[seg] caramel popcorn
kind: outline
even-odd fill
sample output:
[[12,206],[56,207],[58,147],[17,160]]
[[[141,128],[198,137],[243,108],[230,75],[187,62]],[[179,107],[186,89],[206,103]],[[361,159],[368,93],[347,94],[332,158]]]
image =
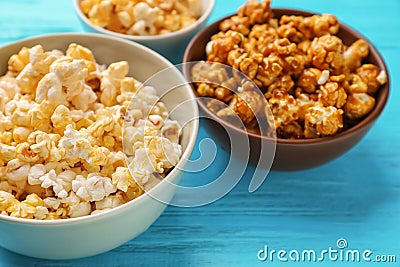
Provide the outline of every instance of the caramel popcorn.
[[268,22],[269,18],[272,17],[272,13],[270,9],[271,0],[263,0],[260,2],[257,0],[250,0],[239,8],[237,15],[234,16],[222,22],[220,26],[220,30],[224,32],[231,30],[239,32],[246,35],[249,33],[251,27],[256,24],[262,24]]
[[[218,116],[240,127],[245,124],[247,130],[258,133],[261,127],[254,118],[254,106],[257,110],[265,103],[269,105],[259,114],[271,128],[275,129],[278,138],[296,139],[301,138],[315,138],[334,135],[350,127],[369,114],[375,106],[375,95],[381,86],[387,83],[387,73],[374,64],[366,62],[366,57],[370,54],[367,42],[361,39],[345,44],[339,36],[340,23],[334,15],[326,14],[307,16],[284,15],[275,18],[270,6],[271,0],[249,0],[239,8],[236,14],[222,21],[219,26],[220,31],[211,37],[205,48],[206,60],[196,63],[192,69],[192,79],[195,83],[197,92],[200,97],[210,97],[215,98],[206,102],[206,106]],[[250,87],[249,92],[245,92],[238,71],[253,82],[259,88]],[[260,100],[254,90],[260,90],[264,97]],[[230,66],[233,70],[228,70],[224,65]],[[233,118],[240,118],[240,123]],[[254,103],[258,101],[258,106]]]
[[280,37],[287,38],[291,41],[296,43],[300,43],[301,41],[308,40],[327,34],[336,34],[339,30],[340,24],[336,17],[330,14],[324,14],[320,15],[316,15],[308,17],[298,16],[293,16],[283,15],[279,20],[280,25],[277,30]]
[[337,133],[339,129],[343,127],[343,121],[342,116],[343,110],[334,108],[333,106],[324,107],[317,105],[316,106],[309,108],[305,116],[305,123],[304,136],[307,138],[316,138],[314,137],[333,135]]
[[[64,53],[56,50],[46,51],[39,45],[29,48],[24,47],[8,61],[8,72],[0,78],[0,214],[10,216],[40,220],[72,218],[98,213],[121,205],[143,194],[142,186],[148,186],[147,181],[153,177],[165,177],[168,171],[176,165],[181,157],[180,134],[181,127],[176,121],[169,119],[169,113],[164,103],[160,102],[155,89],[149,86],[144,86],[132,77],[127,77],[129,66],[127,61],[114,62],[107,67],[97,63],[93,53],[87,48],[72,42]],[[107,12],[107,5],[102,4],[102,12]],[[132,171],[127,167],[130,163]],[[88,5],[88,9],[95,8]]]
[[[181,0],[177,1],[165,0],[96,0],[84,0],[80,2],[80,7],[82,11],[92,23],[108,30],[123,34],[144,36],[153,35],[159,35],[177,31],[185,28],[191,25],[201,16],[202,12],[201,1],[197,0]],[[22,55],[13,59],[13,68],[18,69],[23,63],[23,52]]]

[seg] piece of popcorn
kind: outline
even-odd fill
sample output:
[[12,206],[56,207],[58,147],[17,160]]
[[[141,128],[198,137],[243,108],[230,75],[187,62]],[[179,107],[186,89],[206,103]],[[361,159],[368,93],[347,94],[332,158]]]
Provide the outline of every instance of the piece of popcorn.
[[339,108],[344,107],[342,106],[346,103],[347,95],[345,89],[339,83],[335,82],[328,82],[323,85],[321,85],[317,91],[318,93],[319,101],[322,105],[327,106],[333,106]]
[[43,182],[39,179],[46,174],[46,169],[44,165],[42,164],[35,164],[30,168],[28,176],[28,183],[31,185],[37,185],[42,183]]
[[85,61],[85,65],[89,72],[97,71],[96,70],[96,62],[93,54],[91,50],[83,46],[79,45],[75,43],[73,43],[69,45],[67,50],[66,51],[66,55],[74,59],[82,59]]
[[35,211],[34,217],[35,219],[42,220],[46,218],[49,213],[48,209],[46,207],[42,206],[37,206],[36,209],[36,213]]
[[88,16],[91,21],[95,24],[100,26],[101,27],[106,27],[109,23],[113,6],[112,7],[111,1],[105,0],[106,1],[101,1],[93,5],[88,12]]
[[[112,151],[108,156],[106,165],[103,167],[112,167],[113,171],[118,167],[126,166],[126,157],[123,151]],[[107,175],[107,176],[111,177],[111,175]]]
[[269,0],[263,0],[260,2],[257,0],[250,0],[245,3],[245,4],[238,8],[238,12],[237,12],[240,17],[247,17],[250,19],[250,23],[251,25],[256,24],[262,24],[268,21],[271,16],[272,16],[272,12],[270,8],[271,1]]
[[41,156],[31,150],[30,145],[29,143],[25,142],[17,145],[16,150],[16,154],[18,159],[23,162],[32,163],[39,161],[40,157]]
[[324,136],[333,135],[337,133],[343,126],[343,117],[342,119],[343,110],[335,108],[334,106],[324,107],[316,105],[316,106],[309,108],[305,116],[305,127],[304,134],[306,138],[314,138],[320,136]]
[[40,220],[45,218],[48,213],[48,209],[44,206],[44,201],[36,194],[29,194],[23,202],[22,200],[22,203],[30,206],[35,208],[35,211],[33,215],[35,219],[39,219]]
[[92,104],[97,100],[97,96],[90,87],[91,86],[84,85],[83,91],[82,92],[79,96],[75,96],[72,100],[71,102],[75,107],[76,108],[85,111],[87,111]]
[[136,183],[135,182],[134,186],[129,187],[127,192],[124,195],[126,201],[129,201],[134,199],[143,194],[144,190],[143,191],[143,186],[141,186]]
[[299,108],[297,104],[296,99],[291,95],[286,92],[276,91],[273,96],[269,99],[269,103],[271,111],[274,117],[275,128],[279,128],[281,125],[285,125],[289,124],[293,121],[297,120],[299,116]]
[[359,39],[353,43],[345,50],[343,54],[345,62],[346,67],[351,71],[355,71],[356,69],[362,65],[362,61],[369,53],[369,48],[367,42],[361,39]]
[[112,193],[116,192],[116,187],[112,183],[110,178],[100,176],[96,173],[92,173],[87,176],[87,178],[83,177],[84,176],[78,175],[72,182],[72,189],[76,194],[77,196],[86,201],[99,201],[106,197]]
[[[16,191],[15,188],[15,186],[9,184],[8,181],[0,181],[0,192],[3,191],[11,194]],[[5,177],[6,173],[6,167],[0,167],[0,174],[3,176],[1,177]],[[4,171],[2,170],[3,168],[4,170]]]
[[138,184],[143,185],[147,183],[149,179],[151,174],[155,171],[155,166],[153,166],[152,162],[156,162],[155,156],[148,153],[148,150],[145,148],[140,148],[135,151],[135,155],[134,158],[129,166],[132,172],[132,175],[134,179]]
[[349,94],[358,93],[367,93],[368,91],[368,87],[367,85],[360,76],[354,73],[350,73],[346,78],[346,82],[349,84],[345,84],[345,88],[347,93]]
[[82,10],[85,14],[89,12],[90,10],[94,5],[99,3],[101,1],[99,0],[83,0],[80,2],[80,6]]
[[16,147],[0,143],[0,159],[7,161],[9,161],[15,158],[16,156]]
[[30,55],[30,61],[19,74],[16,79],[19,87],[22,93],[32,93],[36,88],[39,82],[46,73],[48,73],[48,70],[51,64],[61,56],[57,51],[48,52],[44,52],[42,46],[37,45],[29,49]]
[[41,187],[46,188],[50,188],[51,186],[56,196],[60,198],[64,198],[68,196],[68,192],[67,191],[64,187],[62,179],[58,178],[56,172],[53,170],[49,170],[51,171],[38,178],[41,182]]
[[11,181],[18,182],[27,180],[30,168],[30,164],[23,162],[18,159],[11,159],[7,164],[7,172],[6,177]]
[[113,129],[115,125],[115,121],[111,112],[106,109],[101,109],[96,111],[96,122],[89,126],[87,129],[88,134],[94,137],[99,137],[103,136],[105,132],[109,132]]
[[77,196],[73,190],[71,190],[66,198],[61,199],[60,201],[62,206],[67,206],[67,207],[81,202],[81,199]]
[[85,84],[85,80],[88,74],[88,70],[86,67],[85,60],[81,59],[74,59],[70,57],[65,56],[55,61],[50,67],[50,73],[54,73],[57,76],[61,83],[66,89],[66,100],[70,101],[77,96],[79,96],[83,92]]
[[371,95],[375,94],[381,85],[383,85],[387,83],[387,75],[385,71],[380,69],[376,65],[372,64],[363,64],[363,65],[358,68],[357,67],[356,74],[360,76],[363,81],[367,84],[368,88],[367,92]]
[[85,172],[90,173],[100,173],[101,169],[102,166],[96,164],[92,164],[85,161],[84,161],[80,164],[82,164],[82,168],[83,170],[84,168]]
[[20,108],[17,108],[12,114],[10,118],[11,123],[17,126],[30,127],[31,127],[31,122],[32,116],[29,112],[21,110]]
[[[14,99],[11,100],[6,103],[3,111],[1,111],[0,116],[10,119],[9,117],[12,115],[17,108],[18,98],[20,98],[21,95],[16,95]],[[11,123],[11,129],[13,125]]]
[[57,210],[59,207],[61,203],[62,202],[58,199],[54,197],[48,197],[43,199],[44,206],[48,208],[49,209]]
[[329,71],[324,73],[328,73],[328,79],[324,79],[324,81],[320,80],[322,73],[318,68],[306,68],[308,69],[304,69],[297,82],[297,85],[302,88],[305,92],[310,93],[314,93],[318,87],[318,85],[320,85],[325,84],[327,80],[329,79]]
[[136,21],[132,27],[127,31],[128,34],[135,35],[155,35],[157,32],[156,28],[154,24],[160,14],[160,9],[157,7],[151,7],[145,2],[139,2],[134,7],[133,14]]
[[8,69],[13,72],[17,73],[21,72],[24,68],[29,62],[29,55],[30,53],[29,48],[25,47],[23,47],[18,53],[11,56],[8,62]]
[[5,116],[1,111],[0,113],[0,131],[3,132],[11,130],[13,128],[13,124],[10,117],[9,116]]
[[27,184],[26,180],[14,181],[16,180],[7,179],[7,167],[0,167],[0,175],[2,172],[2,177],[6,178],[5,179],[5,180],[0,182],[0,190],[5,191],[11,193],[18,199],[25,196],[28,191],[26,190],[30,190],[32,189],[27,186]]
[[62,88],[62,83],[55,73],[48,73],[41,79],[37,87],[35,101],[39,103],[40,103],[45,100],[49,100],[50,101],[56,106],[63,104],[68,105],[66,101],[66,96]]
[[19,204],[12,207],[10,211],[10,216],[13,217],[18,217],[22,218],[33,219],[34,215],[36,212],[36,208],[32,206],[25,203],[19,203]]
[[34,105],[28,112],[28,114],[31,119],[31,128],[44,132],[51,132],[53,127],[52,128],[51,121],[51,116],[55,108],[52,103],[48,100],[45,100],[39,104]]
[[[138,81],[131,77],[125,77],[121,80],[120,84],[120,88],[121,94],[126,93],[135,93],[137,90],[141,85]],[[118,101],[119,102],[122,104],[122,102]]]
[[103,166],[107,164],[107,159],[110,152],[107,148],[103,147],[96,147],[98,148],[93,148],[91,152],[87,161],[90,165],[91,164],[99,166]]
[[30,134],[34,131],[32,130],[34,129],[25,127],[19,126],[18,126],[14,128],[12,133],[12,137],[15,142],[20,143],[25,142]]
[[255,91],[244,91],[236,94],[230,103],[230,107],[240,118],[245,124],[249,124],[254,118],[256,114],[263,110],[264,105],[266,103],[265,99],[262,94]]
[[95,202],[96,210],[95,210],[90,214],[94,214],[117,207],[125,203],[126,202],[123,195],[118,193],[115,195],[111,195],[106,197],[100,201],[97,201]]
[[170,120],[166,120],[162,128],[162,135],[169,140],[174,143],[179,143],[180,133],[180,126],[176,121]]
[[135,145],[137,142],[142,143],[144,139],[144,133],[145,125],[140,125],[140,124],[136,126],[137,127],[131,126],[125,127],[124,130],[123,134],[124,136],[123,141],[124,153],[125,153],[129,156],[133,156],[135,153],[136,146]]
[[3,213],[4,211],[5,215],[9,215],[10,211],[16,206],[18,206],[19,202],[17,199],[15,199],[14,195],[8,192],[2,191],[0,191],[0,212]]
[[105,136],[103,136],[103,138],[102,142],[104,147],[110,149],[112,149],[115,145],[116,140],[115,139],[113,136],[107,135]]
[[13,133],[10,131],[6,131],[8,132],[0,132],[0,143],[1,143],[5,145],[10,145],[14,144],[13,141],[14,143],[13,137]]
[[7,97],[9,101],[10,100],[13,99],[17,93],[20,93],[15,77],[7,74],[5,76],[1,77],[0,78],[0,88],[3,97]]
[[56,144],[60,138],[61,137],[57,134],[48,134],[44,132],[40,131],[37,131],[33,132],[28,136],[27,141],[30,145],[30,150],[38,155],[42,158],[46,160],[60,159],[62,156],[57,148],[56,150]]
[[168,119],[169,114],[168,110],[166,106],[163,102],[157,102],[152,108],[150,112],[150,115],[157,115],[161,116],[164,121]]
[[92,145],[94,141],[92,137],[87,135],[87,133],[81,130],[79,131],[73,129],[72,125],[67,125],[64,135],[60,140],[58,144],[59,148],[65,149],[65,158],[68,163],[72,166],[76,163],[82,159],[89,161],[89,156],[92,150]]
[[91,204],[88,202],[80,202],[69,206],[69,210],[68,215],[72,218],[80,217],[82,216],[89,215],[92,211]]
[[150,86],[144,86],[139,89],[132,99],[129,105],[129,108],[127,112],[128,116],[130,115],[137,121],[141,119],[147,119],[148,116],[152,114],[152,109],[156,107],[159,100],[159,98],[156,94],[156,92],[154,88]]
[[7,215],[15,217],[27,218],[31,218],[43,219],[46,213],[46,208],[42,206],[43,202],[39,196],[35,194],[29,194],[24,201],[20,202],[16,199],[15,199],[14,195],[1,191],[0,192],[0,211],[5,211]]
[[72,191],[70,191],[69,195],[65,198],[61,199],[61,203],[60,207],[58,207],[56,211],[57,217],[71,217],[69,218],[79,217],[83,216],[88,215],[91,213],[91,204],[88,202],[84,202]]
[[162,125],[163,127],[164,122],[163,118],[161,116],[157,115],[149,115],[148,120],[151,124],[152,122],[153,127],[157,129],[161,129]]
[[112,182],[115,187],[120,190],[124,192],[127,192],[129,186],[134,183],[133,179],[130,173],[128,168],[124,167],[117,167],[116,171],[112,175]]
[[345,105],[344,108],[344,115],[348,118],[354,120],[356,120],[362,118],[372,111],[375,105],[375,99],[371,96],[365,93],[355,93],[349,95]]
[[230,51],[239,48],[241,44],[245,39],[243,34],[233,30],[229,30],[224,33],[220,33],[213,36],[210,41],[206,46],[207,61],[223,63],[227,63],[227,59]]
[[266,99],[270,99],[273,95],[275,91],[278,91],[291,92],[295,85],[295,83],[292,78],[291,75],[281,75],[274,80],[273,83],[268,86],[267,92],[264,93],[264,95]]
[[150,176],[153,172],[163,173],[165,169],[171,168],[176,165],[179,160],[180,156],[182,152],[180,144],[173,143],[164,137],[156,136],[148,133],[153,131],[148,128],[145,132],[144,141],[144,146],[139,148],[135,150],[135,155],[131,163],[132,173],[136,181],[140,184],[144,185],[149,180]]
[[68,192],[72,189],[72,182],[75,178],[77,175],[74,171],[67,169],[69,170],[65,170],[59,173],[58,172],[57,179],[62,182],[61,183],[64,190]]
[[59,105],[54,111],[54,112],[51,117],[51,120],[53,127],[63,133],[67,125],[74,125],[73,119],[71,115],[71,112],[69,108],[63,105]]
[[345,63],[343,52],[343,44],[342,40],[338,37],[333,35],[328,34],[316,38],[312,41],[309,53],[309,57],[310,57],[313,65],[322,70],[328,70],[335,74],[340,74],[344,71]]
[[264,57],[261,63],[254,81],[259,87],[267,87],[271,85],[284,71],[284,68],[282,59],[278,56],[272,54],[267,57]]
[[117,13],[118,18],[122,25],[126,28],[130,28],[134,22],[134,20],[133,15],[126,11],[121,11]]
[[280,18],[278,32],[281,37],[285,37],[294,42],[300,42],[304,40],[308,40],[327,34],[335,34],[338,32],[340,25],[338,19],[334,16],[330,14],[322,14],[320,15],[315,15],[307,17],[299,16],[291,16],[285,15]]
[[128,62],[124,61],[116,62],[111,64],[106,70],[101,73],[102,81],[100,87],[102,93],[100,99],[101,103],[102,103],[106,106],[111,106],[117,104],[117,96],[120,92],[121,82],[125,77],[129,71],[129,67]]

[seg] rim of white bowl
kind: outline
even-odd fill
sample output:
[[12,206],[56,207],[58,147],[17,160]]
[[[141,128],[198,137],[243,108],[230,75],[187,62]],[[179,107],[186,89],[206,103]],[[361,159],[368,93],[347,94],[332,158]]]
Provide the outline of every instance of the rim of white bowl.
[[208,0],[209,2],[206,8],[200,18],[198,19],[192,24],[187,27],[180,30],[160,35],[150,35],[146,36],[136,35],[131,35],[118,33],[110,30],[105,29],[92,23],[88,18],[82,11],[79,4],[83,0],[72,0],[75,10],[80,19],[89,27],[98,32],[118,37],[140,42],[153,41],[160,41],[172,38],[189,33],[206,22],[206,21],[210,16],[213,10],[215,4],[215,0]]
[[[25,218],[13,217],[0,214],[0,221],[12,223],[24,224],[42,226],[58,226],[82,223],[89,223],[94,220],[104,219],[122,212],[134,205],[138,205],[150,198],[156,201],[161,202],[152,196],[155,195],[169,185],[169,184],[181,171],[175,166],[167,175],[164,179],[148,191],[145,191],[142,195],[119,206],[96,214],[92,214],[74,218],[47,220],[29,219]],[[63,37],[86,36],[94,37],[102,39],[107,39],[123,43],[127,45],[135,47],[153,55],[169,67],[174,67],[174,65],[167,59],[155,51],[141,44],[130,41],[112,36],[105,35],[97,33],[56,33],[39,35],[25,38],[5,44],[0,46],[0,50],[8,46],[13,46],[25,42],[38,40],[49,37]],[[193,105],[195,118],[190,122],[194,124],[189,135],[189,140],[183,154],[182,154],[177,166],[181,166],[185,164],[189,158],[195,145],[198,133],[199,125],[199,110],[197,105],[197,101],[193,101]],[[190,85],[185,83],[186,87],[191,99],[195,100],[196,97],[191,88]],[[177,72],[181,74],[182,82],[186,81],[182,73],[178,69]]]

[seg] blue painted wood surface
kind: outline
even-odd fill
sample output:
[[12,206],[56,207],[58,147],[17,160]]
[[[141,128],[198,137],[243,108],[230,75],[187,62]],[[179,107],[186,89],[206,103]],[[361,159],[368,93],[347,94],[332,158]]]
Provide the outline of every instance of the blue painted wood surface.
[[[0,248],[0,266],[263,266],[313,266],[317,265],[336,266],[400,266],[400,114],[400,65],[400,0],[377,1],[373,0],[356,1],[342,0],[273,0],[273,7],[289,7],[334,14],[342,21],[359,31],[374,43],[388,64],[392,81],[392,89],[388,105],[383,114],[374,127],[356,147],[340,158],[326,165],[306,171],[294,172],[270,172],[266,181],[255,193],[250,194],[247,190],[252,171],[251,167],[231,193],[211,204],[195,208],[168,207],[159,219],[142,235],[107,253],[83,259],[63,261],[49,261],[21,256]],[[74,12],[71,1],[31,0],[6,1],[0,0],[0,45],[26,37],[55,32],[83,32],[82,28]],[[256,254],[267,245],[270,249],[291,251],[312,249],[318,251],[331,248],[337,249],[336,240],[345,237],[349,249],[370,250],[376,255],[396,255],[397,263],[360,263],[328,260],[318,263],[290,262],[284,263],[279,260],[260,262]],[[220,164],[230,156],[221,150],[215,163],[201,173],[183,177],[186,183],[217,175],[221,168]],[[234,12],[243,0],[218,0],[209,22]],[[197,142],[208,137],[208,133],[201,127]],[[196,158],[199,154],[197,146],[192,157]],[[170,59],[178,62],[179,57]]]

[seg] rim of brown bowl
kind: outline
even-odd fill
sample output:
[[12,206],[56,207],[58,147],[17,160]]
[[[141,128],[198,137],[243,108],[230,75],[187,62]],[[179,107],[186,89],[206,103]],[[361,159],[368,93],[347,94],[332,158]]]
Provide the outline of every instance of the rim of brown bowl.
[[[340,37],[347,46],[358,39],[362,39],[368,43],[369,49],[368,62],[376,65],[386,72],[387,78],[387,83],[379,88],[379,90],[375,95],[376,104],[374,108],[368,115],[351,127],[333,136],[305,139],[286,139],[276,137],[276,144],[297,145],[308,145],[324,143],[336,142],[341,139],[345,139],[354,134],[366,128],[376,121],[383,111],[386,105],[389,96],[390,80],[388,68],[382,56],[370,40],[351,27],[341,22],[339,31],[336,35]],[[190,77],[190,74],[186,63],[198,61],[202,60],[206,60],[205,53],[205,47],[211,36],[219,31],[219,24],[237,13],[235,13],[221,18],[207,26],[196,34],[191,40],[186,48],[183,58],[183,73],[186,78]],[[234,126],[217,116],[206,107],[202,101],[197,101],[202,110],[218,122],[232,130],[260,141],[274,141],[269,137],[259,135]],[[286,8],[272,8],[275,18],[279,18],[283,15],[310,16],[319,14],[315,12],[305,10]],[[198,96],[196,90],[192,87],[194,93]]]

